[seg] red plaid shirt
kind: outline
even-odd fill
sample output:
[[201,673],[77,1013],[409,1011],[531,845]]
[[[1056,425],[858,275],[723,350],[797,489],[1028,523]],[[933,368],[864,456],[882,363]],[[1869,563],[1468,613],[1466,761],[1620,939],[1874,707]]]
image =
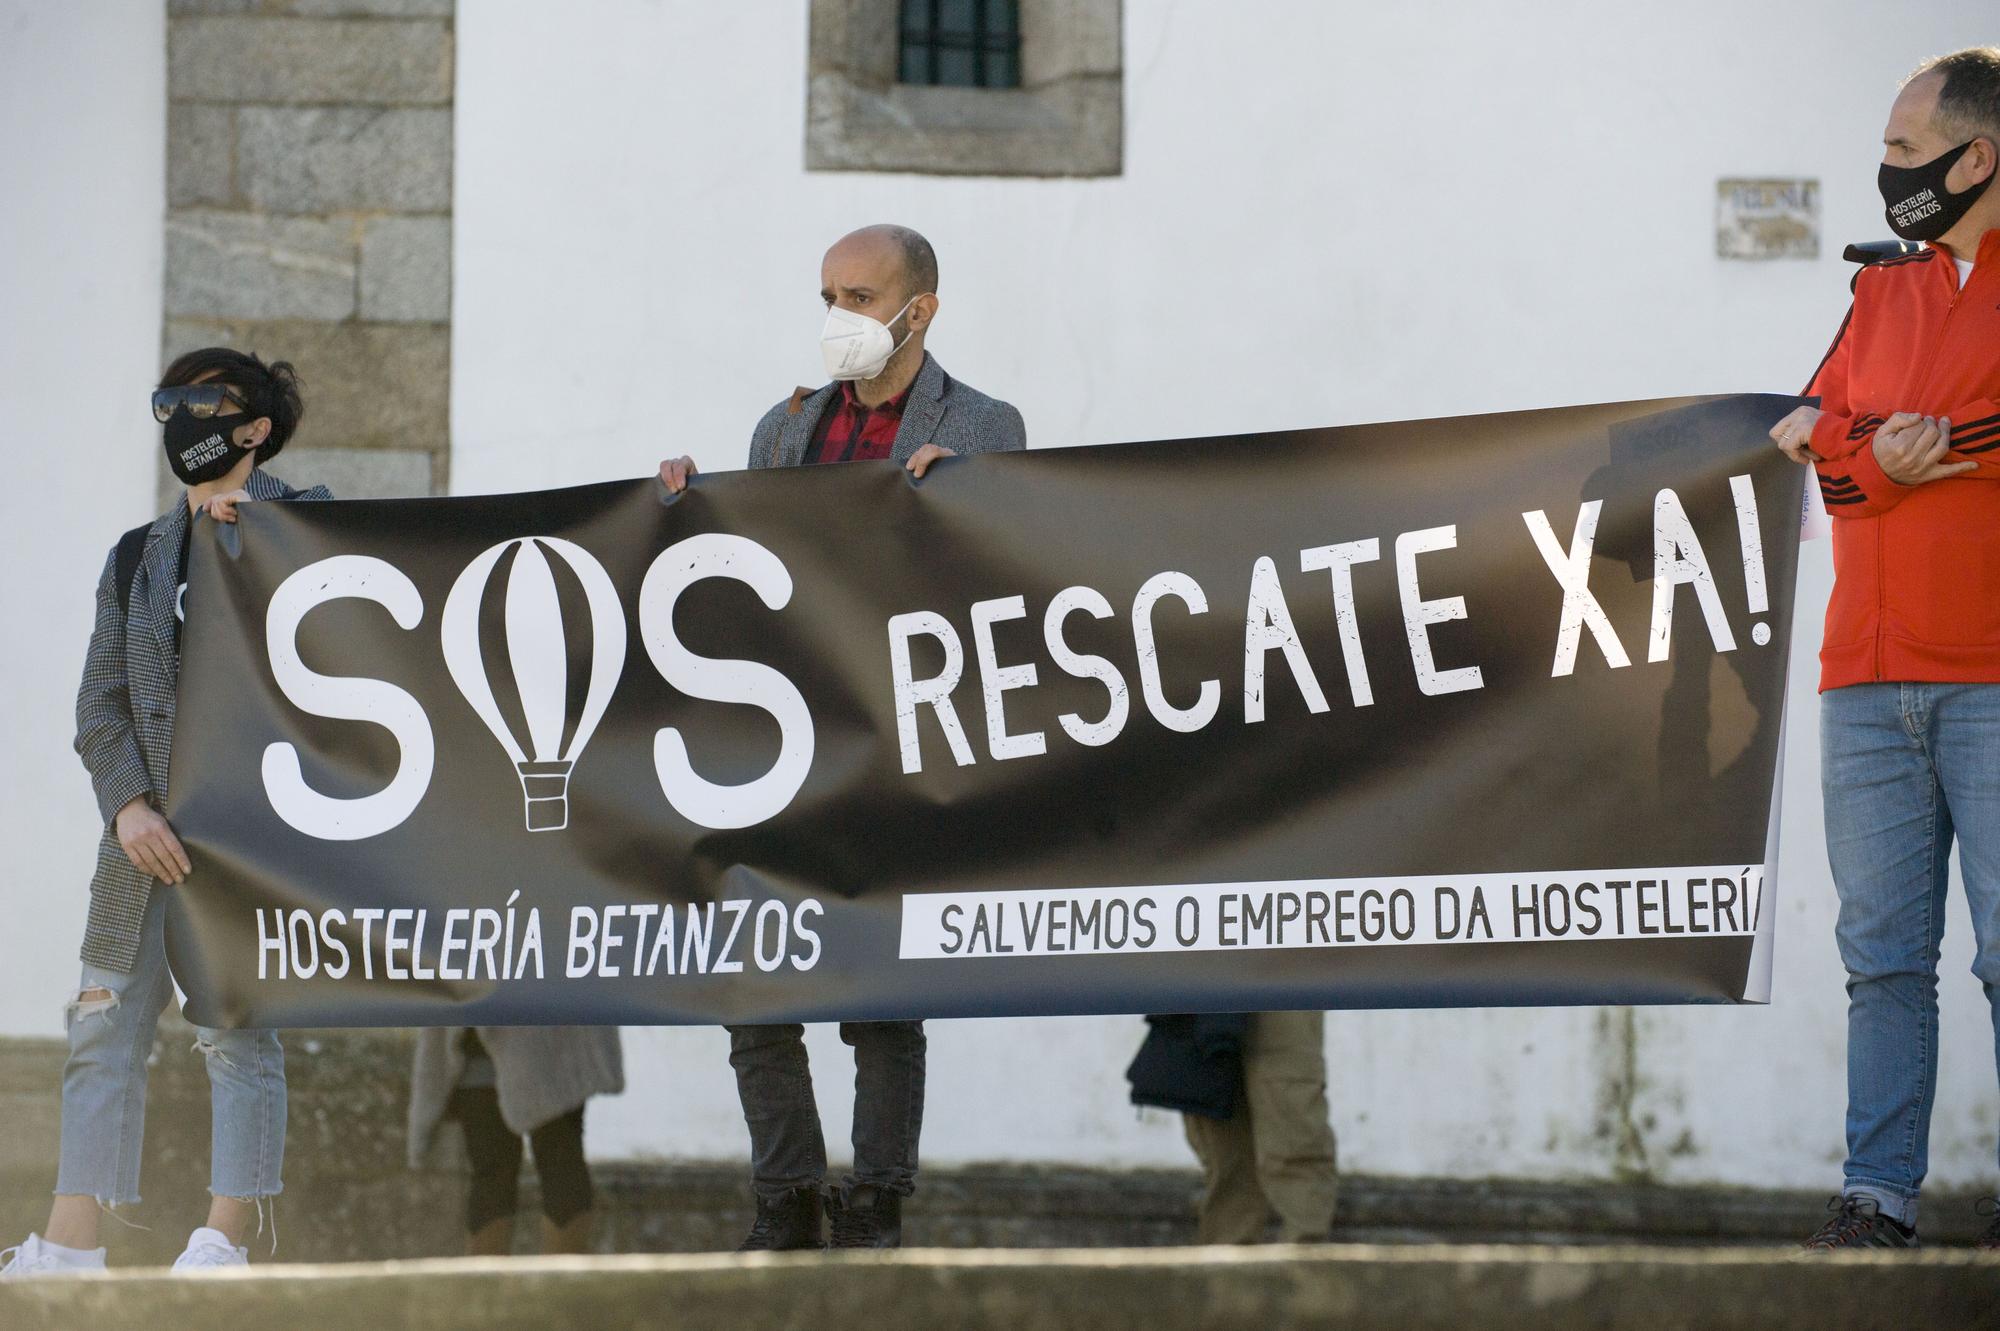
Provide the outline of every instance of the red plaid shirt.
[[808,464],[888,459],[891,455],[910,389],[871,409],[858,401],[851,381],[843,381],[836,399],[822,413],[804,460]]

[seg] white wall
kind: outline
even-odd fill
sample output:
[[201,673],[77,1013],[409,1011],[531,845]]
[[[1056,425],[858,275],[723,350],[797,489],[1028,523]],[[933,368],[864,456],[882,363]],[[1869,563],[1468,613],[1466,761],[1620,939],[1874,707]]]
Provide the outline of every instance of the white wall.
[[[453,472],[465,493],[643,474],[663,452],[691,451],[710,470],[740,465],[751,420],[796,383],[817,382],[817,257],[829,239],[861,221],[899,219],[931,234],[943,258],[945,314],[932,345],[956,373],[1021,405],[1040,445],[1433,415],[1703,391],[1794,388],[1817,358],[1845,300],[1841,240],[1881,234],[1873,149],[1895,77],[1923,54],[1993,37],[1967,8],[1937,0],[1652,7],[1534,4],[1364,6],[1297,0],[1253,6],[1127,0],[1127,173],[1111,182],[1000,181],[803,173],[804,4],[597,0],[590,11],[484,0],[460,11]],[[93,585],[110,541],[151,512],[156,436],[142,402],[157,370],[164,126],[163,7],[158,0],[0,1],[0,414],[10,433],[0,689],[12,704],[0,772],[0,844],[6,845],[0,1035],[53,1034],[74,975],[97,815],[68,739]],[[1794,664],[1775,1004],[1765,1009],[1637,1010],[1589,1011],[1349,1013],[1329,1017],[1336,1120],[1350,1168],[1408,1173],[1609,1175],[1622,1116],[1637,1125],[1647,1166],[1666,1179],[1832,1186],[1840,1157],[1842,1002],[1816,792],[1812,651],[1830,576],[1823,544],[1806,552]],[[1177,1123],[1129,1109],[1120,1073],[1139,1037],[1136,1020],[1084,1018],[935,1023],[926,1160],[1185,1161]],[[744,1145],[719,1031],[628,1030],[632,1091],[593,1110],[593,1153],[734,1157]],[[1993,1070],[1960,897],[1946,942],[1944,1064],[1933,1136],[1934,1181],[1964,1187],[1992,1176]],[[1763,172],[1822,178],[1829,256],[1819,263],[1726,264],[1711,257],[1714,178]],[[811,1035],[831,1140],[845,1137],[850,1075],[831,1029]],[[1630,1037],[1639,1085],[1624,1106],[1606,1095]]]
[[[1941,0],[1793,0],[1768,4],[1418,3],[1126,3],[1126,173],[1098,182],[804,173],[805,4],[597,4],[583,27],[566,7],[485,3],[459,12],[452,473],[460,493],[526,489],[647,473],[662,455],[691,452],[707,470],[741,467],[751,422],[797,383],[816,383],[817,261],[828,242],[854,225],[892,219],[924,230],[941,253],[943,310],[931,347],[956,375],[1019,404],[1039,446],[1268,429],[1721,391],[1795,391],[1816,363],[1847,301],[1843,242],[1885,234],[1873,182],[1881,127],[1898,77],[1924,55],[1994,37],[1964,6]],[[1666,1180],[1835,1187],[1842,1150],[1844,1001],[1818,807],[1814,650],[1831,571],[1821,542],[1804,559],[1793,670],[1774,1003],[1769,1008],[1341,1013],[1328,1018],[1335,1115],[1349,1168],[1393,1173],[1601,1177],[1635,1166]],[[1121,1075],[1141,1032],[1132,1018],[936,1022],[925,1159],[1185,1163],[1178,1122],[1130,1109]],[[592,1110],[597,1155],[739,1156],[746,1147],[720,1031],[629,1030],[630,1092]],[[1944,1065],[1933,1137],[1934,1183],[1964,1186],[1992,1177],[1994,1066],[1959,898],[1946,944]],[[1719,176],[1816,176],[1825,184],[1825,258],[1760,264],[1715,259],[1712,210]],[[832,1030],[811,1035],[831,1141],[845,1139],[852,1076]],[[1615,1092],[1630,1040],[1638,1074],[1630,1095]]]
[[73,989],[99,822],[87,775],[71,751],[74,698],[91,625],[95,586],[107,552],[121,532],[153,515],[158,435],[146,402],[159,370],[164,149],[164,7],[159,0],[0,0],[0,343],[0,416],[7,435],[5,520],[0,522],[0,622],[7,626],[0,681],[8,709],[0,765],[0,922],[0,1035],[60,1034],[62,1005]]

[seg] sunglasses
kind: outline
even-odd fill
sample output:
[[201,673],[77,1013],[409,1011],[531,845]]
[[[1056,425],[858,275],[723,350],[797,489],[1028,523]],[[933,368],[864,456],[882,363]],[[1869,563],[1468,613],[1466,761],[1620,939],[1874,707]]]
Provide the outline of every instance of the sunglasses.
[[210,382],[156,389],[151,396],[153,414],[158,422],[165,423],[180,406],[185,405],[194,418],[205,419],[215,416],[225,400],[233,403],[240,409],[247,412],[250,406],[241,395],[225,384]]

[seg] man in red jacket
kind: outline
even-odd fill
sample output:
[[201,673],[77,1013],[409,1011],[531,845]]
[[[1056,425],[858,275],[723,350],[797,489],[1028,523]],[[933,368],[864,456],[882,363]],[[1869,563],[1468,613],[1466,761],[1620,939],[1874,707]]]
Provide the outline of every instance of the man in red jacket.
[[[1925,248],[1862,269],[1849,315],[1808,390],[1821,404],[1797,409],[1770,432],[1789,457],[1814,467],[1832,526],[1836,576],[1821,650],[1823,793],[1830,860],[1841,904],[1836,934],[1849,981],[1847,1155],[1843,1187],[1808,1251],[1915,1246],[1918,1193],[1925,1174],[1938,1045],[1937,968],[1952,845],[1957,840],[1978,948],[1974,968],[1992,1005],[2000,1062],[2000,186],[2000,46],[1970,48],[1926,62],[1905,83],[1891,110],[1879,180],[1892,230]],[[1981,1243],[2000,1247],[2000,1220]]]

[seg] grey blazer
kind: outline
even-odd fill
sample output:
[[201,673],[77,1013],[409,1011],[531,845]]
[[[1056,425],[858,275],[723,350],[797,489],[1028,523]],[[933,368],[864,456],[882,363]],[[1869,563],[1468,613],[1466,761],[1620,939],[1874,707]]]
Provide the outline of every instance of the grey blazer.
[[[934,357],[927,352],[905,408],[891,454],[897,462],[906,462],[924,445],[933,443],[960,455],[1023,450],[1026,446],[1024,421],[1019,411],[1010,404],[985,395],[950,377]],[[815,392],[774,405],[757,424],[751,440],[748,463],[752,469],[802,464],[821,416],[838,393],[838,384],[828,384]]]
[[[133,798],[144,797],[160,809],[166,793],[174,723],[179,662],[176,627],[177,565],[182,537],[193,518],[183,497],[151,524],[133,580],[127,610],[121,617],[115,550],[108,556],[97,587],[95,620],[76,706],[77,734],[73,744],[90,774],[103,822],[81,955],[87,963],[123,973],[135,969],[152,878],[132,865],[117,839],[115,814]],[[245,485],[253,501],[331,499],[324,486],[300,493],[258,469]]]

